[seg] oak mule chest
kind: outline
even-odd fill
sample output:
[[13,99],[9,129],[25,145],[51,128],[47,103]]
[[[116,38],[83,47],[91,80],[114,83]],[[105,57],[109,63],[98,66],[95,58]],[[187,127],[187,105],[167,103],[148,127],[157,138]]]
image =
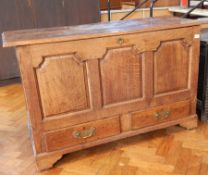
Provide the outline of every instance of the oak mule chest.
[[128,137],[142,133],[178,124],[189,129],[197,127],[196,104],[196,96],[198,72],[200,24],[191,20],[168,17],[135,20],[130,20],[69,27],[64,27],[7,32],[3,33],[3,41],[4,47],[15,47],[21,72],[22,81],[25,94],[28,113],[30,119],[34,152],[39,170],[43,170],[49,168],[65,154],[82,149]]

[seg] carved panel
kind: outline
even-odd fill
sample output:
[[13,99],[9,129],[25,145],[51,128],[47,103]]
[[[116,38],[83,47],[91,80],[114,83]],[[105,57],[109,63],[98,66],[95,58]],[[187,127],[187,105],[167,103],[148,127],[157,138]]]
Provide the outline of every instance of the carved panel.
[[189,45],[187,44],[182,40],[175,40],[177,41],[172,41],[162,42],[158,49],[154,54],[154,93],[157,94],[166,93],[175,91],[179,90],[183,90],[188,88],[189,78],[189,64],[190,60],[189,55]]
[[105,105],[122,102],[142,98],[142,57],[134,48],[130,47],[123,47],[125,48],[110,49],[107,51],[104,57],[100,62],[101,80],[102,90],[103,104]]
[[85,63],[81,63],[73,54],[71,55],[64,55],[60,56],[48,57],[44,58],[42,64],[36,69],[36,73],[37,77],[43,113],[46,117],[57,114],[68,112],[78,111],[83,110],[89,107],[88,88],[88,84],[86,78],[86,70]]

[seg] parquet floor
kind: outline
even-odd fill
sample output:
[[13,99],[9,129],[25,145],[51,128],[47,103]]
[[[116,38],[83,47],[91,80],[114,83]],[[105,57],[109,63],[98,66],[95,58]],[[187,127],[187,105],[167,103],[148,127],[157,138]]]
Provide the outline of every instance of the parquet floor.
[[208,124],[200,124],[198,129],[189,131],[179,127],[171,127],[171,128],[145,134],[104,145],[70,154],[65,156],[57,163],[53,169],[41,173],[37,173],[32,152],[30,141],[27,129],[26,111],[25,110],[23,94],[21,85],[18,84],[0,88],[0,175],[31,175],[35,174],[40,175],[208,175]]

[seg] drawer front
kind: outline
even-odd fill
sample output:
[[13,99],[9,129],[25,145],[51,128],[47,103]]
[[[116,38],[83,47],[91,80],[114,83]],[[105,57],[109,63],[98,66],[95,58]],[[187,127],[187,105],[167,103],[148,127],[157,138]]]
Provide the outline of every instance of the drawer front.
[[152,108],[146,111],[142,112],[138,112],[132,113],[132,129],[136,129],[141,128],[148,126],[154,125],[160,123],[178,119],[183,117],[187,117],[190,113],[190,102],[188,101],[182,101],[184,102],[179,102],[174,104],[161,106],[161,107]]
[[80,144],[82,144],[93,141],[108,137],[119,134],[120,132],[120,128],[119,115],[118,117],[114,117],[106,119],[90,122],[72,127],[56,131],[50,132],[45,135],[46,147],[47,151],[53,151],[64,148]]

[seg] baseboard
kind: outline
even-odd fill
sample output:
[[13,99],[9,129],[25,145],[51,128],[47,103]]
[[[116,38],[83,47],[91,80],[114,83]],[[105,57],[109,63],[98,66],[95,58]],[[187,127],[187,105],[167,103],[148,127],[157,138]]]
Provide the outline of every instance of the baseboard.
[[18,77],[16,78],[15,78],[4,80],[0,80],[0,87],[9,85],[17,83],[21,83],[21,79]]

